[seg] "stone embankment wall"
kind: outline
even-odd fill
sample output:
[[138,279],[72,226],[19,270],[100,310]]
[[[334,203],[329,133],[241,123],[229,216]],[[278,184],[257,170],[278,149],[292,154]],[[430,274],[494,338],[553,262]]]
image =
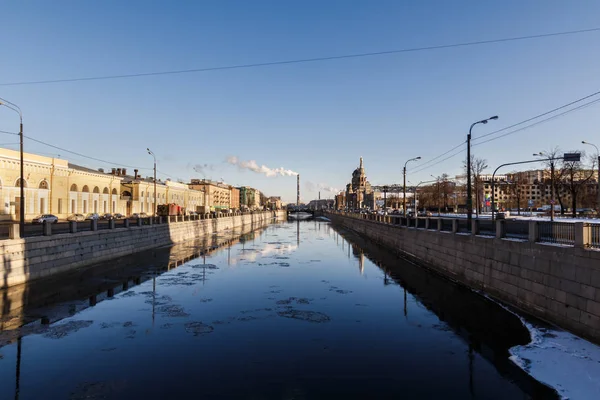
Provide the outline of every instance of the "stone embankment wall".
[[250,227],[254,229],[270,223],[275,219],[285,219],[285,211],[267,211],[219,218],[177,222],[103,230],[6,240],[0,241],[0,287],[6,287],[54,275],[81,267],[149,249],[181,242],[205,235],[224,232],[237,227]]
[[363,236],[403,255],[422,265],[527,312],[594,341],[600,344],[600,251],[583,248],[551,245],[539,243],[415,228],[349,217],[342,214],[327,214],[334,224],[339,224],[357,232]]

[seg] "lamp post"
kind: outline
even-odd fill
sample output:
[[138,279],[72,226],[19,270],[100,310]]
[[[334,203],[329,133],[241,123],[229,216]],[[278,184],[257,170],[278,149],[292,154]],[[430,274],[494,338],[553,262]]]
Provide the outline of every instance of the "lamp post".
[[597,190],[597,205],[596,210],[599,214],[600,212],[600,151],[598,147],[594,144],[590,143],[591,142],[582,141],[582,144],[586,144],[592,146],[596,149],[597,155],[597,159],[598,165],[597,163],[598,172],[597,181],[598,185]]
[[534,153],[533,156],[542,157],[547,157],[550,163],[551,171],[551,199],[550,203],[551,203],[550,213],[551,221],[554,221],[555,210],[554,209],[555,197],[554,199],[555,192],[555,188],[554,190],[555,184],[554,180],[555,172],[555,158],[550,155],[543,153],[545,152],[540,152],[538,153]]
[[[413,158],[406,161],[404,165],[403,172],[403,211],[406,215],[406,167],[409,162],[414,161],[420,160],[422,158],[419,156],[414,158]],[[416,206],[415,208],[415,214],[416,212]]]
[[154,153],[148,148],[147,147],[147,152],[153,157],[154,161],[154,180],[153,178],[154,184],[154,210],[153,214],[154,218],[156,218],[157,204],[157,200],[156,181],[156,158]]
[[24,236],[25,211],[24,188],[24,165],[23,142],[23,119],[22,112],[19,106],[4,99],[0,99],[0,106],[4,106],[10,109],[19,114],[20,122],[19,139],[20,137],[20,194],[19,221],[19,229],[20,237]]
[[467,212],[468,226],[471,226],[472,216],[472,198],[471,175],[471,142],[472,130],[475,125],[480,124],[487,124],[491,120],[497,120],[499,116],[492,116],[490,118],[478,121],[471,124],[467,138]]

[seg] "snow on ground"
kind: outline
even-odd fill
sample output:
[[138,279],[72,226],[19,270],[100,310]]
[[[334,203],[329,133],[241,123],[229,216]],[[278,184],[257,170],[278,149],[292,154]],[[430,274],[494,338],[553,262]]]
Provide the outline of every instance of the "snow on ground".
[[600,399],[600,346],[594,344],[571,333],[552,327],[544,327],[529,321],[511,309],[482,292],[475,291],[482,295],[518,317],[530,333],[532,339],[529,344],[516,346],[509,349],[510,360],[535,379],[555,389],[563,399],[574,400],[592,400]]

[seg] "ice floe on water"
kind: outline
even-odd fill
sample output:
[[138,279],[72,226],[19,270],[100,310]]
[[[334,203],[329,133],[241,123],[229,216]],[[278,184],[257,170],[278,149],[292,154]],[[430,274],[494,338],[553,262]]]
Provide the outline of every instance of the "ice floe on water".
[[529,321],[508,307],[484,294],[480,293],[509,312],[517,316],[530,333],[532,341],[528,344],[515,346],[509,349],[510,359],[513,362],[535,379],[555,389],[562,399],[577,400],[600,399],[600,346],[594,344],[569,332],[552,327],[542,327]]
[[600,399],[600,347],[588,341],[568,332],[550,328],[537,327],[519,317],[530,332],[532,340],[529,344],[514,347],[509,350],[511,355],[510,359],[516,364],[537,380],[555,389],[563,399],[579,400]]

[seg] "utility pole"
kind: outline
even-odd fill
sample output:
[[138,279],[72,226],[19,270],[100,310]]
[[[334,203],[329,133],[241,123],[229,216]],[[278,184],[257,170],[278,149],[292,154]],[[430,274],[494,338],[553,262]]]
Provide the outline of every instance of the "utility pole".
[[[419,156],[414,158],[413,158],[406,161],[403,168],[403,211],[406,216],[406,167],[408,163],[408,162],[420,160],[422,158]],[[415,204],[415,209],[414,211],[416,215],[416,202]]]
[[154,185],[154,210],[153,214],[154,218],[156,218],[157,208],[157,192],[156,183],[157,185],[156,178],[156,158],[153,152],[148,148],[147,147],[148,154],[152,155],[154,160],[154,179],[153,177]]
[[467,210],[468,226],[471,226],[473,208],[472,199],[471,174],[471,144],[472,130],[475,125],[480,124],[487,124],[489,120],[497,120],[499,116],[492,116],[490,118],[475,122],[470,126],[469,132],[467,138]]
[[19,218],[19,231],[20,237],[24,237],[25,215],[25,206],[24,183],[24,166],[23,131],[23,116],[20,107],[13,103],[7,100],[0,98],[0,107],[2,105],[19,114],[20,122],[19,136],[20,142],[20,179]]

